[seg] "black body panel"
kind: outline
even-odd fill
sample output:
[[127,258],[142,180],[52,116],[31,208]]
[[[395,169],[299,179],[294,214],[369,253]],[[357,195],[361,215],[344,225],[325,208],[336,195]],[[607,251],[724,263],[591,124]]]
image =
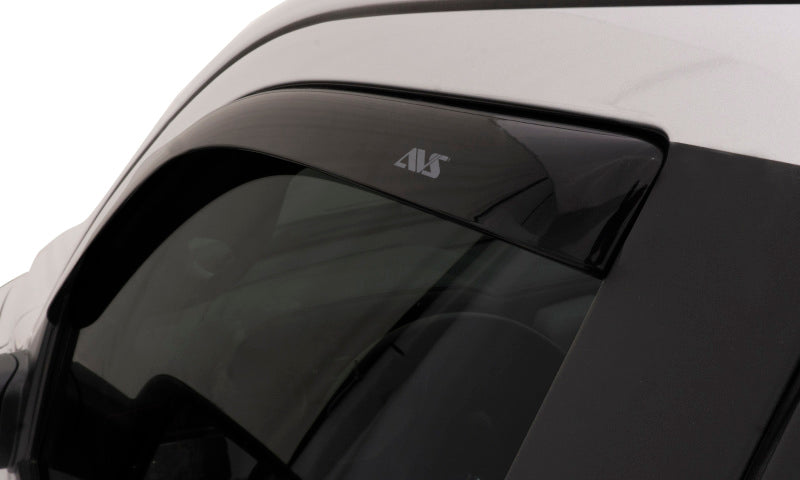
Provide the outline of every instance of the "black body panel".
[[780,439],[769,461],[764,467],[763,476],[754,478],[761,478],[764,480],[787,480],[797,478],[800,473],[800,410],[796,409]]
[[800,279],[800,167],[676,144],[610,275],[608,276],[561,369],[509,474],[509,479],[546,478],[593,479],[597,478],[734,479],[755,468],[747,464],[757,446],[775,439],[761,438],[791,379],[800,351],[800,296],[796,295]]

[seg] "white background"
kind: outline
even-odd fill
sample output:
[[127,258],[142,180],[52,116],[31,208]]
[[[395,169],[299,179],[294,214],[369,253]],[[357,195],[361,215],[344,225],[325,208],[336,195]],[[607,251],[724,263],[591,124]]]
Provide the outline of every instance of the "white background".
[[37,252],[53,238],[89,216],[175,96],[239,32],[280,0],[209,2],[168,0],[130,2],[86,1],[4,2],[0,8],[0,285],[27,271]]

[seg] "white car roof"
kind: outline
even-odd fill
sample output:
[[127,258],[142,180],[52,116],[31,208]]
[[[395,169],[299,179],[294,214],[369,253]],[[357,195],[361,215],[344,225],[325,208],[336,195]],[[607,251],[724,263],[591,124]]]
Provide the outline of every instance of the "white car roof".
[[[321,1],[289,0],[252,23],[191,82],[170,107],[154,131],[169,127],[156,146],[161,145],[207,112],[252,91],[294,82],[337,81],[371,84],[471,96],[608,117],[652,125],[665,131],[670,140],[791,163],[800,163],[800,150],[793,138],[800,125],[800,57],[795,46],[800,44],[800,5],[731,5],[480,10],[397,14],[387,14],[458,2]],[[340,17],[381,13],[374,17],[344,19]],[[183,109],[191,98],[191,113]]]

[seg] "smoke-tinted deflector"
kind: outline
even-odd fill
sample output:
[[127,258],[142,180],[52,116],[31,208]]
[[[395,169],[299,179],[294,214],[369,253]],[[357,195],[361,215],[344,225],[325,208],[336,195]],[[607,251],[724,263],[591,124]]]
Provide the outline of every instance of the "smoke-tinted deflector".
[[[208,115],[151,158],[151,168],[168,170],[172,160],[192,151],[223,146],[266,153],[258,170],[280,169],[270,156],[312,167],[386,194],[602,278],[607,272],[662,163],[662,152],[656,145],[634,136],[510,115],[499,115],[448,105],[346,91],[300,88],[266,92],[241,99]],[[64,315],[84,326],[94,321],[143,259],[177,225],[156,227],[155,216],[151,232],[131,231],[124,207],[115,213],[79,261],[49,307],[48,319],[55,322]],[[231,164],[229,171],[218,173],[219,183],[214,189],[231,188],[249,176]],[[170,177],[151,170],[136,173],[153,177],[142,182],[126,203],[147,193],[153,178]],[[116,251],[117,238],[128,238],[126,251]],[[91,279],[106,278],[101,287]],[[119,259],[112,267],[105,258]]]
[[324,170],[464,222],[510,242],[580,268],[598,276],[604,276],[662,163],[662,150],[640,138],[588,128],[458,108],[436,104],[341,91],[298,89],[273,91],[248,97],[214,113],[195,126],[190,135],[206,146],[229,145],[253,149]]

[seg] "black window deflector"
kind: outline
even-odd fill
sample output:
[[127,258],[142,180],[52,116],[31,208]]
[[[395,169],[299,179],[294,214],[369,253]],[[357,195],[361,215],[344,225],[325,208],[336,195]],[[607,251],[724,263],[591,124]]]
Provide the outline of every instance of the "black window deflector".
[[[47,317],[56,323],[63,314],[84,325],[93,322],[137,267],[167,235],[204,203],[244,182],[291,168],[308,166],[466,226],[602,278],[606,275],[660,168],[664,155],[651,134],[625,133],[527,118],[518,112],[497,114],[437,103],[332,89],[286,88],[247,96],[209,114],[152,156],[136,175],[147,175],[113,215],[84,254],[51,304]],[[239,152],[222,165],[197,161],[220,149]],[[179,200],[167,205],[157,192],[180,185]],[[148,229],[135,228],[130,216],[151,215]],[[184,168],[200,172],[187,182]],[[105,278],[101,285],[90,278]],[[275,158],[290,161],[284,165]]]
[[662,164],[663,152],[657,145],[636,136],[565,124],[369,94],[317,89],[291,89],[270,91],[246,97],[208,116],[187,134],[192,138],[183,144],[196,147],[226,145],[255,150],[308,165],[389,194],[400,199],[464,223],[515,244],[602,277],[608,271],[628,229]]

